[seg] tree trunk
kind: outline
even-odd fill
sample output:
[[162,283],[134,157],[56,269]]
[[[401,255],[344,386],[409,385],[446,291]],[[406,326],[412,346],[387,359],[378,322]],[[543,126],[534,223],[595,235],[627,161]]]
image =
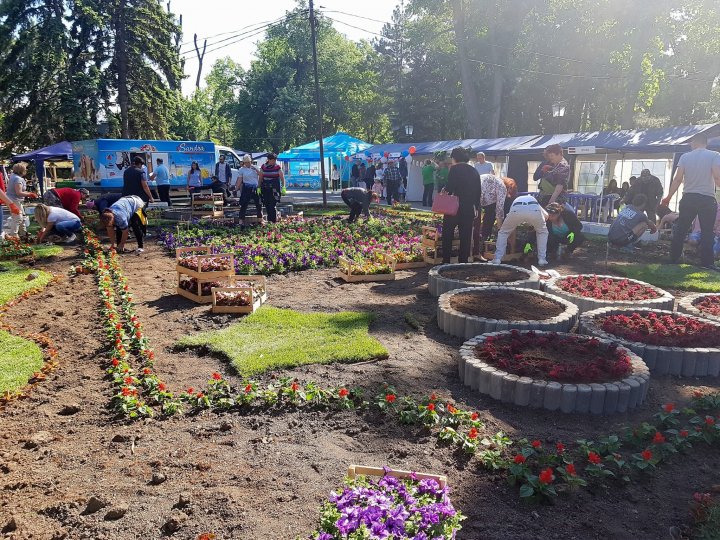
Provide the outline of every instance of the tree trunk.
[[480,137],[482,133],[482,116],[480,110],[476,89],[473,80],[472,70],[468,59],[465,28],[463,10],[463,0],[451,0],[456,45],[458,52],[458,58],[461,75],[463,100],[467,117],[467,127],[469,131],[468,136],[475,137]]
[[503,100],[503,92],[505,85],[505,75],[503,72],[503,68],[497,67],[500,63],[496,47],[489,47],[490,58],[496,66],[492,67],[492,82],[490,106],[489,114],[487,119],[486,138],[497,138],[499,135],[499,131]]
[[128,58],[125,37],[125,22],[124,13],[125,9],[124,2],[121,1],[116,3],[115,19],[115,59],[117,67],[118,85],[118,106],[120,110],[121,128],[121,138],[130,139],[129,120],[129,104],[128,81],[127,77],[128,71]]

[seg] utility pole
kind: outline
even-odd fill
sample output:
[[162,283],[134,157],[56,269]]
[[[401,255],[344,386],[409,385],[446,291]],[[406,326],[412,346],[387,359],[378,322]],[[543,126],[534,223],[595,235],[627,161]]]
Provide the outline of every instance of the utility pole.
[[323,203],[323,207],[327,207],[327,198],[325,176],[323,133],[322,108],[320,96],[320,91],[318,70],[317,49],[316,20],[313,0],[309,0],[309,16],[311,33],[313,64],[315,91],[315,96],[317,112],[318,132],[320,159],[320,170],[322,193]]

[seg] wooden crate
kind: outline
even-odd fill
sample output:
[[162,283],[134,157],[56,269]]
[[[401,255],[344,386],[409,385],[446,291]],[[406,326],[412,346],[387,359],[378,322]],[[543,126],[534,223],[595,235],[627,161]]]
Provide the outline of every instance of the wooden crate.
[[233,276],[217,280],[222,283],[224,289],[229,289],[245,287],[244,282],[256,283],[261,286],[264,292],[260,296],[261,302],[264,303],[267,301],[267,280],[265,276],[259,275],[233,275]]
[[[212,293],[205,295],[201,294],[202,290],[202,285],[209,282],[216,282],[219,284],[223,284],[222,279],[226,279],[229,277],[219,278],[207,277],[199,278],[183,271],[178,271],[177,276],[178,280],[176,288],[176,294],[184,297],[194,302],[202,304],[212,302]],[[197,280],[197,287],[195,292],[182,288],[180,285],[183,275]]]
[[[247,314],[252,313],[259,308],[262,304],[261,298],[255,299],[253,287],[249,286],[244,287],[221,287],[212,289],[212,313],[226,313]],[[251,304],[246,306],[225,306],[217,304],[217,292],[241,292],[243,291],[248,292],[253,300]]]
[[[355,275],[343,272],[342,265],[339,269],[339,277],[345,281],[350,283],[357,282],[388,281],[395,279],[395,268],[396,264],[394,259],[389,255],[380,253],[379,257],[391,266],[391,273],[387,274],[359,275]],[[341,256],[338,261],[341,263],[346,262],[350,267],[353,261]]]
[[[176,254],[177,261],[175,270],[179,273],[183,273],[196,278],[216,278],[229,277],[235,275],[234,254],[209,254],[210,247],[199,247],[197,248],[178,248]],[[230,268],[228,270],[206,271],[201,270],[201,261],[214,258],[225,258],[229,259],[229,264]],[[198,267],[194,268],[190,268],[183,266],[179,263],[182,254],[191,253],[195,250],[201,250],[206,249],[208,254],[198,256]]]
[[396,271],[401,270],[405,270],[423,268],[427,266],[427,263],[424,261],[420,261],[418,262],[396,263],[395,268]]
[[[193,216],[198,216],[223,217],[224,213],[224,199],[222,193],[211,193],[209,200],[207,194],[197,193],[193,193],[191,200],[191,210]],[[203,208],[206,206],[211,206],[211,209]],[[197,200],[200,198],[204,198],[201,200]]]
[[[442,234],[436,227],[426,226],[422,226],[422,239],[431,242],[440,242],[442,238]],[[454,240],[459,241],[459,230],[456,228],[454,232]]]
[[[437,248],[432,248],[428,246],[422,246],[422,250],[423,256],[425,263],[432,265],[437,265],[443,263],[443,258],[436,256],[437,252]],[[457,263],[459,259],[458,255],[450,258],[450,263]],[[431,256],[428,252],[432,249],[436,250],[435,251],[435,255]]]
[[386,474],[385,469],[379,467],[375,467],[356,465],[353,464],[348,467],[347,476],[349,479],[353,479],[360,475],[365,476],[383,477],[389,475],[401,479],[407,479],[412,475],[419,480],[426,479],[433,479],[437,481],[441,488],[445,488],[447,484],[447,477],[444,475],[437,475],[429,473],[413,473],[409,471],[391,469]]
[[[514,248],[514,243],[511,244],[510,239],[509,239],[506,253],[501,262],[506,262],[515,261],[523,258],[524,254],[522,251],[516,251]],[[486,241],[484,247],[484,251],[483,256],[488,259],[493,259],[495,254],[496,246],[496,242]]]

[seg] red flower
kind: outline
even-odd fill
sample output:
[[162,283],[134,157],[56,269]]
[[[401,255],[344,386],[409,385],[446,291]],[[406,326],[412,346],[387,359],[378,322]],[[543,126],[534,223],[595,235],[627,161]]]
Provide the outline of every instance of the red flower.
[[478,432],[477,428],[473,427],[469,430],[469,432],[468,437],[471,439],[476,439],[478,436]]
[[117,367],[119,364],[120,363],[118,359],[117,358],[113,358],[112,361],[112,365],[115,367]]
[[479,414],[477,412],[473,412],[471,415],[471,420],[473,421],[477,421],[479,417]]
[[299,385],[297,382],[293,382],[290,388],[292,392],[297,392],[299,389]]
[[338,394],[340,398],[344,398],[348,396],[349,395],[349,391],[345,388],[340,388],[338,392]]
[[565,449],[565,445],[564,445],[560,442],[559,441],[556,445],[557,452],[560,454],[564,453]]
[[430,401],[436,401],[437,399],[437,397],[435,393],[433,392],[430,397]]
[[152,371],[151,369],[146,367],[146,368],[143,369],[143,374],[145,375],[149,375],[153,372]]
[[549,484],[553,482],[554,478],[553,472],[552,468],[548,468],[543,470],[542,470],[539,475],[539,479],[540,483],[545,484]]
[[187,390],[187,394],[192,394],[194,393],[194,389],[193,387],[189,387]]
[[675,404],[673,403],[667,403],[663,405],[663,409],[666,413],[670,413],[674,410],[675,406]]
[[569,474],[571,476],[576,476],[577,473],[575,468],[574,464],[571,463],[566,465],[565,469],[568,475]]
[[649,449],[645,449],[645,450],[641,452],[641,457],[644,459],[642,460],[649,461],[652,457],[652,453]]
[[653,438],[653,443],[656,444],[661,444],[665,442],[666,440],[662,433],[660,432],[656,432]]
[[252,389],[253,389],[251,384],[247,384],[244,389],[246,394],[247,394],[251,393]]
[[596,465],[601,463],[602,459],[601,458],[597,453],[593,452],[589,452],[588,455],[588,461],[591,463]]
[[154,358],[155,356],[153,351],[148,351],[147,356],[149,360],[154,360]]
[[711,416],[706,416],[705,419],[705,423],[707,426],[711,426],[715,425],[715,419]]
[[388,403],[392,403],[396,400],[396,396],[393,394],[387,394],[385,397],[385,401]]
[[435,404],[433,403],[431,403],[427,405],[427,410],[432,411],[436,410],[435,409]]
[[115,329],[119,331],[120,330],[122,330],[122,325],[119,323],[118,322],[115,326]]
[[222,379],[222,375],[217,372],[215,372],[212,374],[212,378],[217,381],[223,380]]
[[134,384],[133,383],[133,378],[130,376],[124,378],[124,383],[128,385]]
[[122,390],[122,395],[125,396],[130,396],[131,394],[131,390],[127,387],[123,387]]
[[140,339],[144,336],[143,335],[140,331],[136,332],[136,336],[139,340]]
[[204,397],[204,394],[202,392],[198,392],[196,395],[197,398],[199,399]]
[[447,404],[447,409],[451,414],[455,414],[457,411],[457,409],[451,404]]
[[693,392],[693,397],[697,399],[703,398],[704,394],[701,390],[696,390],[694,391]]
[[165,391],[166,389],[166,384],[162,382],[161,381],[158,385],[158,390],[161,391]]
[[526,458],[523,455],[519,454],[514,456],[514,463],[517,464],[522,464],[526,462]]
[[533,440],[531,444],[534,449],[539,449],[541,446],[541,441],[537,440]]
[[689,433],[687,430],[682,430],[679,432],[679,436],[683,438],[688,437]]

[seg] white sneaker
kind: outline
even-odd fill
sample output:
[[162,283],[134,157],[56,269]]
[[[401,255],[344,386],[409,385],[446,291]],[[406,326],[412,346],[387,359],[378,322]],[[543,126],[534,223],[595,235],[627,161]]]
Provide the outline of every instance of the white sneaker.
[[77,237],[73,232],[70,236],[63,240],[64,243],[68,244],[74,242],[77,238]]
[[493,259],[493,260],[489,262],[494,265],[497,265],[501,264],[501,260],[499,259]]
[[142,254],[144,251],[144,249],[142,248],[137,248],[135,252],[138,255]]
[[538,265],[542,267],[543,266],[548,266],[549,263],[548,262],[546,259],[539,259],[538,264]]

